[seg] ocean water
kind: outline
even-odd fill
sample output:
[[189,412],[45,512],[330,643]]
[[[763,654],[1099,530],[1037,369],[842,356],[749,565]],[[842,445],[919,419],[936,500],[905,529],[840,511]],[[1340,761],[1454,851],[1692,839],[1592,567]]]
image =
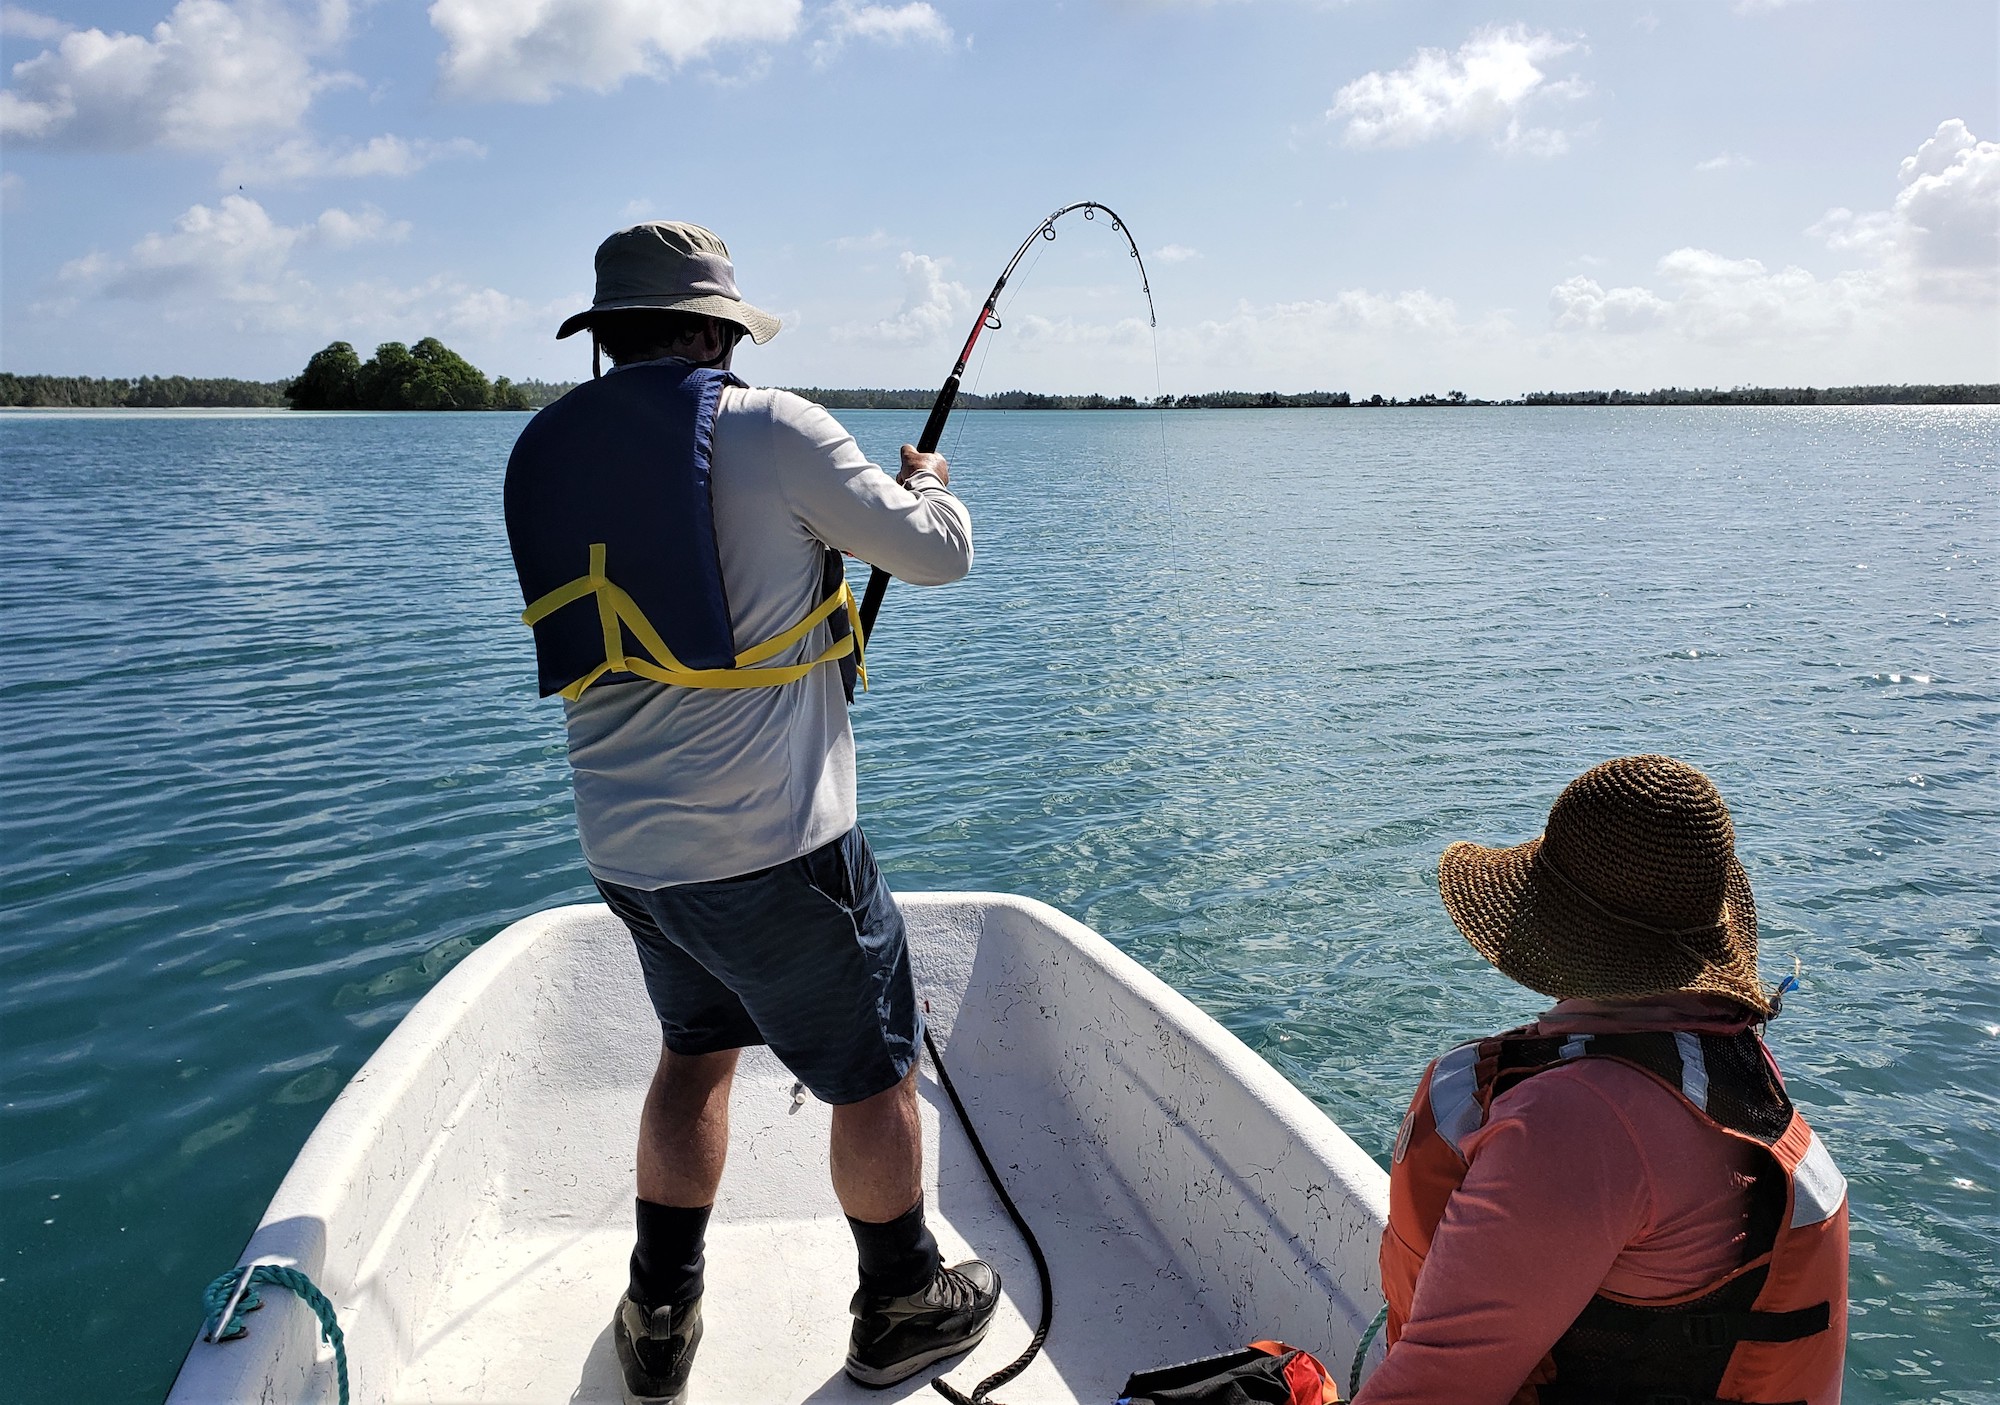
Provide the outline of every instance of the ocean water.
[[[875,688],[856,708],[865,824],[894,885],[1016,890],[1071,910],[1215,1014],[1381,1157],[1421,1063],[1445,1044],[1530,1017],[1542,1002],[1487,969],[1456,936],[1434,895],[1434,858],[1449,841],[1528,839],[1567,779],[1610,755],[1663,750],[1702,765],[1733,804],[1772,979],[1799,963],[1805,985],[1770,1032],[1795,1094],[1849,1176],[1855,1220],[1849,1402],[1995,1401],[2000,1368],[2000,453],[1994,409],[1629,409],[959,415],[946,445],[978,530],[974,576],[943,590],[892,589],[871,659]],[[569,806],[558,705],[539,703],[500,520],[500,474],[521,416],[10,415],[0,430],[0,1399],[156,1401],[198,1326],[200,1288],[231,1263],[316,1118],[393,1025],[456,960],[519,915],[589,895]],[[920,415],[843,415],[879,462],[919,428]]]

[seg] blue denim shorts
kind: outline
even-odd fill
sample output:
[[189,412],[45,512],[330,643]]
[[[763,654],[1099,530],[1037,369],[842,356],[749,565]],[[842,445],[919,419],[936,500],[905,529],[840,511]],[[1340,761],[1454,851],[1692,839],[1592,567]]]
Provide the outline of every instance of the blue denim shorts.
[[818,1100],[835,1105],[857,1102],[897,1085],[915,1061],[921,1031],[902,917],[858,826],[837,840],[774,868],[725,879],[643,891],[596,879],[601,895],[630,929],[667,1049],[690,1056],[765,1043]]

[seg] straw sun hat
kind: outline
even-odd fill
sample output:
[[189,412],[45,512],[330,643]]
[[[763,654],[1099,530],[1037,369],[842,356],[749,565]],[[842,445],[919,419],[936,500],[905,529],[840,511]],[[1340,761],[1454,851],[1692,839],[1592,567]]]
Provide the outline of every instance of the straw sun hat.
[[1733,828],[1727,808],[1712,782],[1697,768],[1665,756],[1644,755],[1606,761],[1571,782],[1554,803],[1543,836],[1512,847],[1493,848],[1462,842],[1451,845],[1440,859],[1439,887],[1447,912],[1471,945],[1504,975],[1553,998],[1628,998],[1686,991],[1726,995],[1762,1013],[1771,1008],[1756,971],[1757,919],[1748,878],[1735,856]]
[[596,286],[592,307],[565,320],[556,336],[560,340],[586,328],[599,314],[636,309],[679,311],[725,319],[744,327],[757,345],[767,342],[780,330],[780,319],[745,302],[738,291],[727,247],[717,235],[696,224],[655,220],[612,233],[598,248],[595,258]]

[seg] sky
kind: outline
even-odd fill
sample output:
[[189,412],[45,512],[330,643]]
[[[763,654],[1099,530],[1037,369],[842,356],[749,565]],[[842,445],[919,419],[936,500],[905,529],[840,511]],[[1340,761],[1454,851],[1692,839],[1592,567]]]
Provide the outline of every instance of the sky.
[[1512,396],[1538,389],[2000,381],[2000,8],[1990,0],[1328,0],[434,0],[83,0],[0,9],[0,369],[26,374],[291,376],[323,345],[439,337],[492,375],[562,380],[589,375],[588,338],[554,341],[556,324],[591,301],[594,246],[611,231],[645,219],[692,219],[728,241],[744,296],[786,322],[774,342],[738,353],[737,370],[764,385],[935,386],[1008,256],[1052,208],[1088,198],[1118,210],[1143,250],[1158,313],[1154,328],[1123,240],[1073,215],[1021,265],[967,388],[1149,395],[1222,389]]

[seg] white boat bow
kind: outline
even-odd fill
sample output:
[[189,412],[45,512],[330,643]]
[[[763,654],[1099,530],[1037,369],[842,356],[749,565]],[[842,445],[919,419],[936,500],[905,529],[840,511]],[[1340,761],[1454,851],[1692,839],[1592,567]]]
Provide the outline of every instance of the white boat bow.
[[[986,893],[903,894],[918,988],[941,1053],[979,1134],[1049,1259],[1057,1308],[1043,1354],[998,1396],[1010,1402],[1112,1402],[1130,1372],[1275,1338],[1314,1351],[1340,1379],[1381,1299],[1375,1258],[1387,1208],[1387,1176],[1309,1100],[1207,1015],[1082,924],[1032,900]],[[658,1031],[623,926],[600,905],[546,911],[515,923],[465,959],[416,1006],[333,1103],[282,1183],[240,1262],[284,1262],[305,1272],[337,1307],[358,1402],[618,1402],[622,1397],[608,1330],[630,1249],[637,1113],[658,1052]],[[709,1237],[705,1337],[690,1384],[692,1405],[931,1398],[927,1372],[889,1391],[861,1391],[842,1375],[854,1249],[825,1173],[828,1114],[762,1049],[745,1052],[736,1085],[728,1166]],[[1004,1301],[988,1338],[947,1372],[963,1390],[1025,1348],[1041,1306],[1034,1269],[927,1065],[922,1083],[927,1197],[947,1257],[986,1257],[1004,1276]],[[269,1287],[244,1339],[192,1346],[168,1403],[334,1401],[334,1365],[310,1310]]]

